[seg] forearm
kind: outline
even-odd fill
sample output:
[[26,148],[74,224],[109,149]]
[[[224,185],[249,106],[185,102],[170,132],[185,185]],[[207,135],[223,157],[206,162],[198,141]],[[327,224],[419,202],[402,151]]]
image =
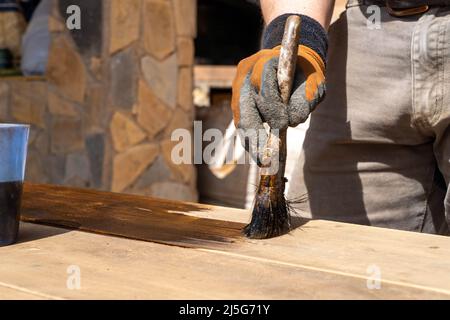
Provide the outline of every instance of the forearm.
[[320,23],[325,30],[328,29],[331,19],[334,7],[335,0],[260,0],[262,11],[266,24],[269,24],[272,20],[281,15],[288,13],[296,13],[306,15],[314,19]]

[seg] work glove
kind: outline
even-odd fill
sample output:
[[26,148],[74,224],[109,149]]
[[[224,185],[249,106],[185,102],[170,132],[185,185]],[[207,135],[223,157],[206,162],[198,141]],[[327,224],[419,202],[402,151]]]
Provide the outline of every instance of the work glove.
[[232,107],[234,122],[238,130],[243,146],[259,165],[268,136],[262,123],[267,123],[271,129],[285,130],[289,126],[294,127],[306,121],[309,115],[322,100],[325,96],[325,66],[327,47],[327,33],[318,22],[306,16],[301,15],[302,20],[297,65],[291,97],[288,104],[284,106],[279,90],[277,77],[278,63],[282,39],[286,20],[292,14],[286,14],[277,18],[266,27],[263,37],[263,49],[257,53],[243,60],[238,64],[236,76],[233,83]]

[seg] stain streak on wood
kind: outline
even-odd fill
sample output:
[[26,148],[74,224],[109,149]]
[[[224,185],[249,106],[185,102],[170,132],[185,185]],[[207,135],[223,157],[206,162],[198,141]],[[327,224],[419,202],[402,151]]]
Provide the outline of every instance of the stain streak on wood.
[[209,210],[207,206],[133,195],[115,194],[90,190],[67,188],[59,186],[41,185],[36,185],[25,183],[21,214],[22,221],[54,226],[122,237],[184,247],[206,248],[217,247],[237,242],[242,237],[241,232],[244,225],[240,223],[195,217],[183,214],[192,211],[200,211]]

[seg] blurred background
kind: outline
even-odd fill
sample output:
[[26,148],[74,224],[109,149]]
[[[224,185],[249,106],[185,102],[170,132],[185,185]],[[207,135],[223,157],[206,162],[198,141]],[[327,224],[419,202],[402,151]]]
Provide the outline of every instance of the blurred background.
[[[175,165],[171,160],[171,151],[176,142],[171,142],[171,133],[179,127],[193,131],[193,120],[202,121],[202,131],[215,127],[223,132],[230,126],[232,117],[230,109],[231,85],[237,62],[258,51],[263,24],[257,1],[252,0],[0,0],[0,122],[31,124],[31,129],[26,177],[29,182],[57,184],[207,203],[243,208],[248,207],[253,196],[256,170],[248,165],[240,165],[230,172],[219,174],[209,165]],[[345,1],[338,0],[333,20],[344,10]],[[307,128],[307,124],[297,130],[301,136]]]

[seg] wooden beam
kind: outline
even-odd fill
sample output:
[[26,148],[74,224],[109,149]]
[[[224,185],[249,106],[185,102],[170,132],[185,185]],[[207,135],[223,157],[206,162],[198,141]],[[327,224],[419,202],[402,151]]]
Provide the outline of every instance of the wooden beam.
[[209,88],[231,88],[233,79],[234,79],[236,72],[236,66],[220,66],[202,65],[198,65],[194,67],[194,82],[196,87],[201,87],[205,86]]

